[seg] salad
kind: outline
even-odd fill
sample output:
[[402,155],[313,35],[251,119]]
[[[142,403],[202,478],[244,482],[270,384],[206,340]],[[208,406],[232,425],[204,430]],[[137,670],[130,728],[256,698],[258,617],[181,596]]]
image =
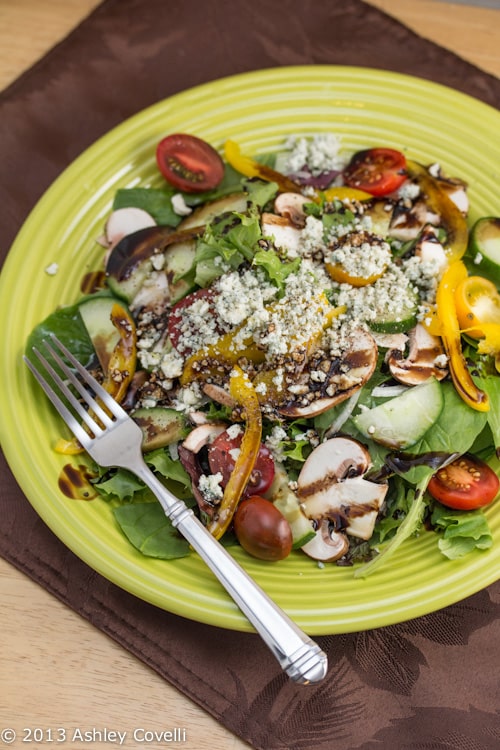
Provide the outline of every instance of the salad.
[[[452,559],[493,543],[483,509],[499,494],[500,386],[500,218],[484,217],[469,228],[466,184],[442,173],[439,164],[422,165],[385,145],[349,154],[333,134],[288,138],[279,152],[255,159],[244,154],[233,140],[226,141],[223,159],[211,145],[190,134],[172,134],[159,142],[156,157],[166,186],[118,190],[103,236],[103,268],[86,277],[83,297],[74,305],[56,310],[31,333],[26,351],[54,331],[143,428],[145,460],[177,494],[191,504],[213,535],[225,544],[238,544],[258,559],[277,561],[298,550],[319,564],[355,565],[355,576],[374,572],[410,536],[431,529],[443,554]],[[151,557],[173,558],[189,554],[189,548],[170,525],[159,505],[133,475],[123,470],[104,470],[89,463],[83,479],[67,466],[59,485],[69,496],[104,496],[113,506],[115,519],[133,545]],[[82,460],[78,442],[62,438],[54,449]]]

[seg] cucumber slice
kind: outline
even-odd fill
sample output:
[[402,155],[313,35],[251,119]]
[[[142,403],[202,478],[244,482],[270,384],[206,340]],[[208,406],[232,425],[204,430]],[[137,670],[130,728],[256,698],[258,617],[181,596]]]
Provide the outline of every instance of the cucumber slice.
[[132,415],[133,418],[142,429],[144,436],[142,447],[143,452],[151,451],[182,440],[187,435],[189,430],[185,416],[173,409],[161,407],[153,407],[151,408],[139,408]]
[[408,296],[404,306],[399,309],[397,313],[391,312],[381,312],[375,320],[369,322],[370,327],[376,332],[381,333],[400,333],[408,331],[415,326],[417,322],[418,306],[418,298],[416,294],[413,290],[409,290]]
[[110,357],[120,338],[119,332],[113,324],[111,320],[111,313],[112,309],[115,304],[123,304],[114,297],[110,296],[98,296],[86,300],[81,303],[78,308],[80,315],[91,340],[100,364],[105,373],[108,367]]
[[492,281],[498,285],[500,277],[500,217],[483,217],[476,222],[471,231],[469,242],[469,253],[472,257],[474,264],[475,273],[486,276]]
[[273,501],[274,506],[279,510],[289,523],[292,533],[292,549],[299,549],[316,535],[312,523],[302,512],[298,498],[292,491],[281,493],[279,497]]
[[165,265],[164,269],[169,283],[170,304],[173,305],[188,294],[194,287],[194,285],[182,277],[191,270],[194,264],[196,249],[196,240],[188,240],[188,241],[176,243],[168,248],[165,253]]
[[433,378],[424,383],[410,388],[402,394],[371,409],[365,411],[353,418],[354,426],[366,437],[389,448],[398,449],[405,449],[418,442],[437,420],[443,408],[444,401],[441,387],[438,381]]
[[302,510],[299,498],[288,486],[289,479],[287,474],[281,464],[276,464],[275,478],[267,496],[288,521],[292,532],[292,549],[298,549],[315,537],[315,531],[313,526],[311,520],[306,517]]

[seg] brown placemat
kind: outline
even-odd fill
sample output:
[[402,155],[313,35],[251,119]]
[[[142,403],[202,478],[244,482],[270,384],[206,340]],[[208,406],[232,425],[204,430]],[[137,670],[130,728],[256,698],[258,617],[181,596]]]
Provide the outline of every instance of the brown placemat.
[[[287,680],[256,636],[220,630],[176,617],[132,597],[92,571],[61,544],[34,513],[2,459],[0,495],[0,554],[162,675],[242,739],[263,750],[401,750],[406,747],[439,750],[496,750],[500,743],[498,694],[500,582],[454,606],[406,623],[357,634],[318,638],[332,665],[327,679],[318,687],[303,689]],[[500,81],[417,35],[398,22],[360,0],[321,3],[316,0],[282,0],[279,4],[258,0],[207,0],[197,3],[174,3],[161,0],[107,0],[60,44],[0,96],[0,143],[1,195],[0,250],[3,259],[20,226],[39,197],[64,168],[93,141],[122,120],[154,102],[189,87],[235,73],[283,65],[334,64],[366,66],[412,74],[457,88],[496,107],[500,106]]]

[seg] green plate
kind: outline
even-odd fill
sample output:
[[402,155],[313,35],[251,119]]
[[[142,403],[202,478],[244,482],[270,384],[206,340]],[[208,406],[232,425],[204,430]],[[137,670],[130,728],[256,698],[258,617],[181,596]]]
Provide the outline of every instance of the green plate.
[[[11,250],[1,276],[1,377],[2,445],[14,473],[31,504],[58,537],[82,559],[108,579],[141,598],[167,610],[198,621],[237,630],[251,630],[249,624],[196,555],[170,563],[141,557],[120,534],[104,501],[71,501],[58,490],[58,476],[66,460],[51,450],[63,427],[20,360],[24,343],[32,327],[60,304],[72,303],[79,295],[81,276],[98,266],[103,252],[97,243],[116,188],[159,184],[154,161],[155,145],[166,134],[177,131],[194,133],[220,148],[227,137],[234,139],[251,155],[279,147],[287,134],[330,131],[340,135],[348,149],[382,145],[403,149],[410,157],[427,163],[439,161],[448,173],[466,179],[470,185],[471,218],[500,213],[498,197],[500,112],[461,93],[420,79],[370,69],[322,66],[272,69],[231,77],[188,90],[144,110],[96,142],[57,179],[29,216]],[[382,570],[366,580],[354,580],[352,570],[329,566],[321,568],[299,552],[279,563],[260,563],[236,548],[233,553],[246,569],[301,627],[312,634],[341,633],[388,625],[428,613],[467,597],[498,579],[500,567],[500,503],[486,510],[495,539],[493,549],[451,563],[437,551],[436,537],[430,533],[408,541]],[[57,262],[59,272],[50,276],[44,269]]]

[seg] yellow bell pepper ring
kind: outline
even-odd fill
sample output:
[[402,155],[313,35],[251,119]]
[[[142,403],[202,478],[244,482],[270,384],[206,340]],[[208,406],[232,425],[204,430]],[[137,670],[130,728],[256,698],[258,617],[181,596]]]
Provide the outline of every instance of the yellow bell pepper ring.
[[302,191],[299,185],[284,175],[242,153],[239,145],[235,142],[231,140],[226,140],[224,147],[224,155],[227,162],[237,171],[247,177],[252,178],[256,177],[269,182],[275,182],[278,186],[279,192],[290,192],[301,193]]
[[407,159],[407,168],[410,176],[416,179],[426,197],[429,207],[440,216],[442,225],[447,234],[447,244],[444,248],[450,262],[461,260],[468,246],[468,229],[466,220],[462,213],[456,205],[438,183],[423,166]]
[[229,526],[255,465],[260,447],[262,435],[262,417],[259,402],[254,388],[248,377],[239,366],[235,366],[231,372],[229,384],[230,394],[235,401],[243,408],[246,425],[240,448],[233,470],[224,490],[223,496],[217,514],[207,527],[210,532],[217,540],[221,538]]
[[[136,369],[137,355],[137,341],[135,323],[129,312],[121,304],[115,303],[111,311],[111,321],[119,333],[120,337],[110,357],[103,384],[106,391],[119,403],[123,400]],[[54,448],[55,452],[66,455],[76,455],[85,451],[79,442],[74,438],[70,440],[61,439],[57,441]]]
[[456,311],[455,300],[456,291],[459,286],[467,277],[467,269],[462,261],[455,261],[448,266],[443,275],[438,286],[436,297],[437,312],[441,327],[441,336],[446,353],[449,359],[450,373],[456,389],[461,398],[472,408],[478,411],[489,411],[489,403],[487,394],[476,386],[467,367],[461,346],[461,333]]
[[470,276],[463,280],[457,288],[455,295],[455,302],[458,320],[461,329],[473,338],[479,339],[485,336],[484,325],[497,325],[500,332],[500,295],[495,285],[488,279],[478,276]]

